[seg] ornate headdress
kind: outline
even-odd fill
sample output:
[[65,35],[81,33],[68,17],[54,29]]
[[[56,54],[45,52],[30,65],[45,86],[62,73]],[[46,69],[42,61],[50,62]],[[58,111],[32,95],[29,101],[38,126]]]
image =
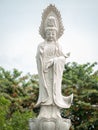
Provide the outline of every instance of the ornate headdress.
[[64,31],[64,28],[62,22],[61,15],[57,8],[56,9],[55,5],[50,4],[44,11],[42,15],[42,20],[39,30],[39,32],[43,39],[45,39],[45,32],[47,29],[51,29],[51,28],[56,30],[57,32],[57,39],[59,39],[62,35]]

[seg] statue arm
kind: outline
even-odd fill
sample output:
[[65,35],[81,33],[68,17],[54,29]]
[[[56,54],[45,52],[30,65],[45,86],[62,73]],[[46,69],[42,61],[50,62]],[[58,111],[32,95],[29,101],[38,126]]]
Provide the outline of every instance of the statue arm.
[[70,52],[65,54],[63,52],[63,54],[65,58],[68,58],[70,56]]
[[60,46],[59,45],[60,55],[61,56],[65,56],[63,57],[68,58],[70,56],[70,52],[66,53],[66,54],[62,51],[62,47]]

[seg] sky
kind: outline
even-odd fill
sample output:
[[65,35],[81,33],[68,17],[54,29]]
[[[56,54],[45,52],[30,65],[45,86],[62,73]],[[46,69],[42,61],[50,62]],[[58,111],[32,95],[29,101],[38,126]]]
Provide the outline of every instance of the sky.
[[[43,40],[39,34],[39,27],[41,22],[41,18],[43,10],[44,9],[50,4],[55,4],[56,8],[57,7],[61,14],[62,20],[65,30],[63,35],[59,40],[59,42],[63,49],[63,52],[66,53],[70,52],[71,53],[70,57],[66,60],[66,64],[68,62],[76,62],[80,64],[83,64],[88,62],[92,63],[96,61],[98,61],[98,0],[35,0],[0,0],[0,66],[1,66],[7,70],[11,70],[15,68],[22,72],[26,74],[26,73],[37,74],[37,69],[36,60],[35,58],[38,44],[42,42]],[[98,69],[98,65],[97,65],[95,69]]]

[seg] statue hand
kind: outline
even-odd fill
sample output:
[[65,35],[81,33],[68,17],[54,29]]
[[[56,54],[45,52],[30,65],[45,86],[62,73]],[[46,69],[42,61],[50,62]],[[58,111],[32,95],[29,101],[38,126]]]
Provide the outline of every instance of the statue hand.
[[51,59],[46,63],[45,68],[45,72],[47,72],[47,69],[53,65],[53,59]]

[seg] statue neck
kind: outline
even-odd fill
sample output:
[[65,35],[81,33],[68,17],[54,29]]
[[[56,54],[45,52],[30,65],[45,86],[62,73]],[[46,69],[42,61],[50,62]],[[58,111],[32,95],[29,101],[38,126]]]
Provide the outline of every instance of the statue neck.
[[58,42],[56,41],[49,41],[45,40],[45,43],[48,44],[58,44]]

